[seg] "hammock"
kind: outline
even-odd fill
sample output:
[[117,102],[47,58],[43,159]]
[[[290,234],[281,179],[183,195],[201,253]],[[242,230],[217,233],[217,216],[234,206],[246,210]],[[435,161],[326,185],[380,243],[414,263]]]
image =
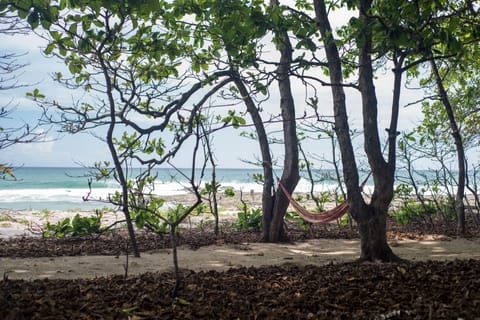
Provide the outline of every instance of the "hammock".
[[[283,184],[279,180],[278,184],[288,199],[290,203],[295,209],[299,215],[305,220],[312,223],[325,223],[333,221],[338,219],[347,213],[349,205],[347,200],[346,200],[333,209],[320,213],[314,213],[307,210],[300,205],[292,196],[287,190]],[[366,177],[362,182],[359,187],[361,191],[362,191],[373,171],[370,171]]]
[[300,205],[288,192],[281,182],[279,182],[279,186],[282,190],[288,199],[290,203],[295,209],[299,215],[305,220],[312,223],[325,223],[333,221],[343,216],[348,210],[348,200],[346,200],[334,208],[325,212],[319,213],[314,213],[307,210]]

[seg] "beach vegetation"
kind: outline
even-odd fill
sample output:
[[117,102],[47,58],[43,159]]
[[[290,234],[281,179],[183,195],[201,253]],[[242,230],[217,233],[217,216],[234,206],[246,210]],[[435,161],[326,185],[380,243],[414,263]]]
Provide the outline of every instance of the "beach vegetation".
[[24,225],[28,225],[29,223],[29,221],[25,219],[17,218],[11,216],[7,214],[5,214],[0,216],[0,222],[5,223],[3,224],[8,223],[8,225],[12,225],[7,222],[9,222],[18,223]]
[[262,226],[263,214],[261,208],[251,208],[244,206],[241,211],[237,212],[237,219],[234,225],[234,229],[241,231],[258,231],[262,230]]
[[234,197],[235,195],[234,189],[230,187],[228,188],[226,188],[223,193],[226,197]]
[[286,221],[295,221],[300,228],[301,230],[305,231],[309,230],[312,224],[305,220],[300,216],[298,214],[296,211],[287,211],[286,215],[285,216]]
[[[291,195],[300,179],[300,140],[296,124],[300,119],[309,118],[327,125],[331,138],[338,142],[341,161],[334,161],[342,196],[348,199],[351,217],[358,226],[361,242],[361,260],[390,262],[400,260],[387,243],[386,232],[388,209],[395,195],[394,188],[400,132],[399,123],[400,103],[405,80],[417,79],[424,71],[433,82],[425,81],[421,85],[433,84],[445,113],[457,158],[458,172],[456,180],[448,180],[458,187],[455,199],[460,235],[462,231],[465,173],[465,157],[458,119],[454,117],[452,99],[448,94],[446,84],[448,70],[468,62],[477,62],[471,44],[478,42],[478,8],[471,8],[471,2],[425,1],[358,1],[336,2],[316,0],[311,5],[299,0],[295,10],[274,0],[267,4],[261,1],[239,1],[147,2],[142,4],[102,1],[83,3],[62,1],[57,5],[42,6],[39,1],[21,1],[13,8],[35,28],[42,28],[49,42],[44,54],[62,58],[71,74],[56,73],[56,80],[68,88],[80,89],[93,96],[75,103],[53,101],[35,88],[29,96],[43,108],[45,121],[59,126],[64,133],[94,132],[108,145],[112,165],[96,166],[103,178],[112,177],[121,185],[121,191],[108,199],[124,213],[133,251],[139,256],[133,225],[145,226],[166,223],[171,234],[174,262],[178,276],[175,236],[178,225],[198,208],[203,198],[199,188],[204,175],[195,175],[195,169],[213,160],[211,149],[198,151],[206,136],[227,128],[241,128],[251,125],[255,130],[250,136],[259,141],[262,175],[262,208],[249,208],[244,201],[238,216],[240,227],[250,228],[260,217],[263,241],[278,242],[287,240],[284,221],[289,204],[287,195],[274,185],[274,164],[281,168],[280,181]],[[184,175],[188,189],[195,197],[191,205],[176,206],[172,216],[163,214],[163,200],[154,195],[154,168],[167,164],[175,168],[175,159],[181,149],[191,156],[191,173]],[[392,70],[391,118],[385,131],[379,125],[380,104],[377,77],[386,70]],[[360,142],[364,151],[361,156],[354,146],[350,108],[359,106],[362,112]],[[362,192],[360,160],[368,162],[368,177],[373,176],[373,194],[366,198]],[[333,108],[329,113],[320,109],[317,89],[320,85],[330,88]],[[337,8],[356,13],[340,28],[332,29],[332,14]],[[430,185],[434,202],[438,210],[443,205],[439,178]],[[295,102],[291,80],[298,77],[308,95]],[[267,120],[261,104],[272,96],[277,97],[277,114],[270,113]],[[203,126],[210,113],[220,109],[215,102],[216,98],[232,102],[223,112],[211,118],[208,129]],[[272,144],[282,144],[282,164],[273,162]],[[211,203],[216,204],[217,183],[214,176],[205,195],[212,195]],[[359,95],[351,106],[345,90],[354,90]],[[265,126],[276,122],[278,135],[269,134]],[[425,109],[437,114],[441,105],[434,104]],[[309,106],[301,117],[296,105]],[[405,210],[401,215],[400,221],[412,218]],[[418,196],[426,193],[420,188],[413,188]],[[305,170],[309,170],[310,163],[304,155]],[[450,167],[443,167],[438,174],[446,174]],[[429,146],[437,141],[421,138]],[[141,167],[140,173],[132,171],[134,165]],[[238,110],[240,102],[247,110]],[[265,51],[265,41],[272,46]],[[436,128],[436,121],[427,125]],[[247,123],[247,113],[252,123]]]
[[[207,212],[213,215],[215,222],[214,231],[218,236],[219,230],[219,214],[218,201],[217,197],[219,189],[221,185],[216,179],[215,166],[214,162],[212,162],[212,178],[211,182],[206,182],[204,186],[200,191],[200,195],[203,197],[206,202],[198,206],[197,212],[201,211],[203,212]],[[212,159],[213,155],[211,153],[208,158]]]
[[51,210],[47,209],[43,209],[39,211],[38,214],[42,216],[42,219],[46,220],[50,218],[53,214],[54,212]]
[[106,229],[102,227],[101,223],[102,215],[101,211],[96,210],[94,215],[83,217],[77,214],[71,219],[67,217],[61,220],[56,223],[47,222],[43,231],[42,235],[45,237],[77,237],[98,235],[106,231]]
[[[445,130],[435,130],[441,126],[432,126],[427,130],[421,125],[412,132],[403,135],[399,142],[400,160],[404,169],[397,174],[398,185],[396,192],[396,197],[401,203],[414,202],[423,206],[426,202],[435,207],[436,217],[444,221],[458,220],[458,211],[456,190],[457,182],[456,171],[452,169],[455,161],[455,148],[451,146],[451,142],[447,135],[442,134]],[[477,190],[478,182],[478,164],[471,164],[467,160],[466,165],[472,167],[466,178],[466,187],[472,195],[462,197],[469,209],[466,213],[470,214],[471,222],[477,221],[476,214],[480,208],[480,203]],[[428,170],[420,170],[416,169],[418,162],[429,158],[431,165]],[[429,220],[429,224],[434,228],[434,222]]]
[[418,203],[411,199],[402,203],[401,206],[390,211],[390,215],[395,218],[396,223],[405,225],[412,222],[418,218],[425,219],[430,219],[435,216],[437,212],[434,204],[430,202]]

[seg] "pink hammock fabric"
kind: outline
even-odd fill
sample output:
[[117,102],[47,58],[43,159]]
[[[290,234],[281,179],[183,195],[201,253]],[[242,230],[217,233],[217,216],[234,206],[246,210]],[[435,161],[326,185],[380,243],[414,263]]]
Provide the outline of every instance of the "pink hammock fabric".
[[312,223],[325,223],[333,221],[338,219],[344,215],[348,210],[348,199],[336,207],[328,211],[321,213],[314,213],[307,210],[300,205],[288,192],[281,182],[279,182],[279,186],[287,197],[290,203],[295,209],[299,215],[305,220]]

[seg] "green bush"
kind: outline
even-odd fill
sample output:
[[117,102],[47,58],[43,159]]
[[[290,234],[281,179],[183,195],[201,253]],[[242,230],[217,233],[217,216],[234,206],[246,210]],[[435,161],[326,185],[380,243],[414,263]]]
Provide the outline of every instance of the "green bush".
[[245,209],[245,210],[237,213],[238,218],[234,226],[236,230],[242,230],[257,231],[261,230],[263,217],[262,210],[261,208],[252,208],[249,210]]
[[391,214],[395,219],[397,223],[402,224],[407,224],[411,221],[418,217],[422,217],[422,216],[426,217],[430,216],[431,217],[435,215],[437,211],[434,203],[429,202],[421,203],[415,202],[412,200],[407,200],[397,209],[392,211]]
[[87,217],[82,217],[78,214],[75,215],[73,219],[66,218],[60,221],[55,224],[51,224],[47,221],[46,229],[43,233],[43,237],[51,237],[49,236],[60,237],[71,236],[73,237],[90,235],[102,233],[104,230],[101,226],[102,213],[100,211],[96,210],[94,215]]
[[170,224],[175,223],[184,213],[188,209],[183,204],[179,204],[175,207],[169,208],[162,210],[160,208],[163,203],[159,206],[150,206],[151,208],[155,208],[155,211],[149,210],[139,209],[132,211],[135,224],[139,229],[145,228],[159,234],[168,233]]

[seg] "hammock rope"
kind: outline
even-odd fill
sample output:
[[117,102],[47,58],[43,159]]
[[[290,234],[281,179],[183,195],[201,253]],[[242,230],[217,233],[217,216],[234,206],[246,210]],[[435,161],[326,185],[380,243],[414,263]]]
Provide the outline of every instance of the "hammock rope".
[[348,200],[344,201],[336,207],[332,209],[325,212],[319,213],[314,213],[309,211],[300,205],[288,192],[284,186],[280,181],[279,186],[282,190],[288,199],[290,203],[295,210],[298,214],[300,216],[305,220],[312,223],[325,223],[333,221],[343,216],[348,210]]
[[[334,208],[330,210],[320,213],[316,213],[309,211],[299,204],[287,190],[285,186],[279,181],[278,184],[281,189],[286,196],[292,206],[296,211],[300,217],[309,222],[318,224],[323,223],[327,223],[336,220],[340,218],[347,213],[349,206],[348,200],[344,201]],[[359,187],[361,191],[370,177],[371,171]]]

